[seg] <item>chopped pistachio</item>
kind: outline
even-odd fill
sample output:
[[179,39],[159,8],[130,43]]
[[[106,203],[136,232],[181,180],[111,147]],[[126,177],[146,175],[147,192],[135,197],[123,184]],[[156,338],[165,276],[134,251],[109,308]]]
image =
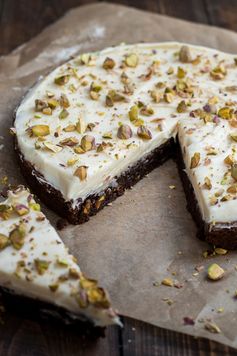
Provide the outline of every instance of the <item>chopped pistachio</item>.
[[225,156],[224,163],[228,165],[232,165],[234,162],[233,156],[229,155],[226,157]]
[[197,167],[200,161],[200,154],[199,152],[195,152],[191,159],[191,161],[190,168],[192,169]]
[[186,72],[183,68],[179,67],[178,66],[177,72],[177,76],[179,79],[183,79],[185,77],[186,73]]
[[224,275],[225,272],[223,268],[221,268],[218,264],[214,263],[212,264],[208,267],[208,269],[207,274],[209,279],[212,280],[216,281],[217,280],[221,279]]
[[105,102],[107,107],[113,107],[114,103],[112,97],[110,95],[106,95],[106,99]]
[[4,249],[4,248],[8,246],[9,242],[9,238],[5,235],[1,233],[0,234],[0,251]]
[[36,203],[29,203],[30,210],[31,209],[34,211],[41,211],[41,209],[40,204]]
[[56,78],[55,77],[54,83],[61,86],[66,85],[64,84],[68,83],[69,79],[70,79],[70,75],[64,75],[60,76]]
[[38,258],[34,260],[35,267],[39,275],[42,275],[47,271],[50,264],[50,262],[45,260],[39,259]]
[[155,101],[153,102],[159,103],[161,99],[161,94],[156,90],[152,90],[150,93],[151,98]]
[[79,166],[74,173],[74,176],[78,177],[81,181],[84,181],[87,177],[87,171],[88,167],[84,166]]
[[203,187],[206,189],[210,190],[212,187],[211,181],[210,178],[206,177],[205,176]]
[[218,110],[218,116],[222,118],[223,119],[227,119],[227,120],[232,118],[233,110],[234,109],[230,109],[232,108],[225,106],[227,107],[224,107]]
[[152,139],[152,135],[150,131],[146,126],[142,125],[141,124],[138,128],[137,133],[137,135],[141,138],[145,140],[149,140]]
[[170,278],[166,278],[162,280],[161,283],[162,284],[166,286],[173,287],[174,285],[174,281]]
[[92,82],[90,87],[90,91],[92,91],[98,93],[102,90],[102,86],[99,84],[95,82]]
[[126,98],[123,94],[118,91],[114,90],[109,90],[108,92],[108,96],[110,97],[113,102],[121,102],[126,100]]
[[237,192],[237,183],[234,183],[234,184],[228,187],[227,192],[231,194],[236,194]]
[[70,104],[69,100],[65,94],[61,94],[60,99],[60,104],[63,108],[67,108],[71,105]]
[[49,107],[45,108],[42,110],[42,112],[43,114],[48,115],[52,115],[52,109]]
[[35,126],[31,126],[28,131],[28,129],[26,130],[29,132],[30,136],[41,137],[42,137],[46,136],[50,134],[50,129],[48,125],[33,125]]
[[215,250],[214,250],[217,255],[223,255],[227,254],[228,250],[221,248],[215,248]]
[[12,214],[13,208],[11,206],[4,204],[0,204],[0,217],[5,220],[7,220],[10,218],[11,212]]
[[67,138],[66,138],[60,141],[60,145],[65,146],[73,147],[74,146],[78,144],[79,142],[77,138],[73,137],[69,137]]
[[215,323],[207,321],[204,326],[205,326],[205,329],[212,333],[220,333],[221,331],[220,329]]
[[237,133],[234,133],[230,134],[230,136],[232,140],[237,142]]
[[49,107],[53,110],[58,106],[58,101],[55,99],[51,99],[47,100],[47,103]]
[[43,109],[48,107],[48,105],[47,101],[42,100],[38,99],[36,99],[35,102],[35,111],[37,111],[41,112]]
[[179,55],[179,60],[183,63],[188,63],[192,61],[192,59],[191,52],[189,47],[185,45],[184,45],[180,48]]
[[112,69],[115,67],[115,61],[111,58],[107,57],[104,61],[103,64],[103,68],[107,70]]
[[81,141],[81,145],[82,149],[86,152],[91,150],[95,148],[95,138],[93,136],[89,135],[86,135],[82,137]]
[[138,54],[133,53],[128,55],[125,58],[125,64],[129,67],[135,68],[138,64],[139,59],[137,55]]
[[56,292],[59,287],[59,283],[55,283],[50,285],[49,284],[49,288],[52,292]]
[[9,237],[10,240],[14,248],[18,250],[22,248],[23,247],[26,233],[24,224],[20,224],[10,232]]
[[138,119],[138,116],[139,110],[137,105],[135,105],[131,107],[129,111],[129,117],[131,122],[132,122]]
[[57,264],[62,267],[67,267],[68,265],[68,261],[66,259],[58,258],[57,260]]
[[164,94],[164,98],[165,102],[170,103],[173,101],[174,96],[172,92],[165,92]]
[[17,204],[13,206],[14,211],[20,216],[21,216],[25,215],[29,213],[29,209],[26,205],[22,204]]
[[74,148],[74,152],[78,154],[84,154],[85,152],[82,148],[81,146],[78,146]]
[[112,139],[112,132],[105,132],[102,137],[106,139]]
[[72,132],[76,130],[76,126],[72,124],[68,125],[62,129],[64,130],[62,131],[68,132]]
[[184,100],[183,100],[178,104],[177,108],[177,112],[179,113],[183,113],[187,111],[187,106]]
[[67,166],[73,166],[78,160],[78,158],[70,158],[72,159],[68,159],[67,162]]
[[210,76],[215,80],[220,80],[224,79],[225,75],[226,77],[227,72],[225,67],[223,66],[225,65],[219,65],[213,69],[210,73]]
[[59,115],[59,119],[61,119],[62,120],[67,118],[69,114],[68,110],[67,110],[64,108],[63,108],[60,113]]
[[127,139],[131,138],[132,136],[132,131],[129,125],[121,125],[118,129],[117,134],[118,138],[126,140]]
[[154,112],[153,108],[152,108],[148,106],[143,106],[140,110],[140,114],[144,115],[145,116],[150,116],[154,114]]
[[62,149],[63,148],[58,145],[54,144],[50,142],[47,142],[47,141],[43,143],[46,148],[51,151],[55,153],[57,153],[61,151]]
[[237,163],[233,163],[231,167],[231,175],[234,180],[237,181]]
[[99,93],[95,91],[91,90],[90,92],[90,96],[92,100],[96,100],[95,101],[99,99]]
[[83,117],[79,117],[79,118],[76,125],[76,130],[81,134],[83,134],[86,130],[86,125],[84,120]]

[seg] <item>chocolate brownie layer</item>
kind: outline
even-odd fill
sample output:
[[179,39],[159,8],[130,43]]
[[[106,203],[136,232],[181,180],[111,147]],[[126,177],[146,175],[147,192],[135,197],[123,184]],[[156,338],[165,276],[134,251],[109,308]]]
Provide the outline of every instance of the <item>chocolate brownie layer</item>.
[[16,294],[14,292],[7,288],[0,287],[1,300],[7,311],[13,312],[25,318],[37,321],[44,319],[52,323],[60,323],[60,325],[66,325],[71,327],[77,330],[77,332],[85,334],[90,334],[94,336],[103,336],[105,328],[101,327],[95,327],[90,320],[86,319],[84,315],[79,315],[71,313],[61,307],[45,302],[41,300],[29,298],[25,296]]
[[209,243],[215,246],[220,247],[227,249],[237,249],[237,221],[229,223],[223,223],[219,222],[215,224],[210,224],[203,221],[202,217],[193,187],[185,171],[185,166],[181,149],[179,142],[177,142],[177,148],[176,152],[177,162],[178,169],[183,186],[184,191],[186,196],[187,204],[187,208],[196,223],[198,230],[197,235],[200,239],[205,240]]
[[73,224],[80,224],[88,221],[90,216],[94,215],[105,206],[123,194],[126,189],[130,188],[151,171],[173,156],[175,149],[174,139],[172,138],[151,152],[145,157],[141,158],[136,164],[130,167],[122,174],[114,179],[113,184],[98,194],[94,194],[90,195],[83,201],[79,198],[75,207],[74,208],[71,201],[65,201],[60,191],[59,191],[45,181],[44,177],[40,174],[30,162],[26,161],[18,148],[17,141],[15,141],[15,148],[18,157],[21,170],[23,175],[35,194],[48,206],[53,210]]

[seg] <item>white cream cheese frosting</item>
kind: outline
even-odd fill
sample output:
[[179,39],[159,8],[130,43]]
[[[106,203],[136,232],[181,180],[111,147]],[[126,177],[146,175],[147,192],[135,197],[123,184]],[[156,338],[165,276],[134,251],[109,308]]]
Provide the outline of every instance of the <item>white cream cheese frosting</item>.
[[237,221],[237,211],[235,177],[235,149],[237,137],[236,92],[237,69],[235,56],[211,49],[178,43],[152,43],[150,44],[122,45],[99,52],[81,55],[56,69],[29,92],[16,112],[15,129],[19,148],[25,159],[34,165],[48,183],[61,192],[65,200],[75,202],[79,198],[85,199],[88,195],[99,192],[112,183],[114,179],[154,149],[177,135],[183,151],[187,174],[193,186],[204,221],[208,223]]
[[49,303],[66,309],[72,317],[86,318],[92,321],[95,325],[104,326],[115,323],[120,324],[119,320],[115,313],[112,309],[106,292],[102,288],[98,287],[97,281],[86,278],[81,272],[75,258],[71,255],[55,230],[40,210],[40,206],[34,200],[32,194],[21,186],[14,191],[9,191],[7,200],[0,204],[0,286],[8,289],[17,295],[21,295]]

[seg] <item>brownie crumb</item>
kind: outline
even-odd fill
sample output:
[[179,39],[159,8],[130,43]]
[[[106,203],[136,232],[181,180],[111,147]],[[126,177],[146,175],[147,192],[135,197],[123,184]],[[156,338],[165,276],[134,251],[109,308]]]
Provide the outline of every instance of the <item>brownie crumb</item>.
[[61,218],[57,220],[56,227],[58,231],[59,229],[59,231],[64,229],[68,224],[68,221],[65,219]]

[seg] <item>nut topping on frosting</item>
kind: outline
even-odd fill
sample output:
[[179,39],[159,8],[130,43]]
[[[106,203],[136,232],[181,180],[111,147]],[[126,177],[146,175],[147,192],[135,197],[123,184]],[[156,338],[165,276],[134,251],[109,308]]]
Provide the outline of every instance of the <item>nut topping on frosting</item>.
[[199,152],[195,152],[191,159],[190,169],[191,167],[191,169],[195,168],[199,165],[200,159],[200,154]]
[[106,57],[106,58],[103,63],[103,68],[107,70],[109,69],[113,69],[114,68],[116,63],[115,62],[112,58]]
[[179,53],[179,60],[184,63],[190,63],[192,60],[191,52],[189,47],[185,45],[181,47]]
[[33,126],[28,129],[27,128],[27,133],[28,131],[30,136],[41,137],[46,136],[50,134],[50,129],[48,125],[35,125]]
[[79,177],[81,181],[84,181],[87,177],[87,171],[88,167],[84,166],[79,166],[81,167],[78,167],[74,173],[74,176]]
[[121,125],[118,129],[118,130],[117,134],[118,138],[126,140],[127,139],[131,138],[132,136],[132,131],[129,125]]
[[142,125],[138,127],[137,131],[137,135],[141,138],[145,140],[149,140],[152,139],[152,135],[150,131],[146,126]]

